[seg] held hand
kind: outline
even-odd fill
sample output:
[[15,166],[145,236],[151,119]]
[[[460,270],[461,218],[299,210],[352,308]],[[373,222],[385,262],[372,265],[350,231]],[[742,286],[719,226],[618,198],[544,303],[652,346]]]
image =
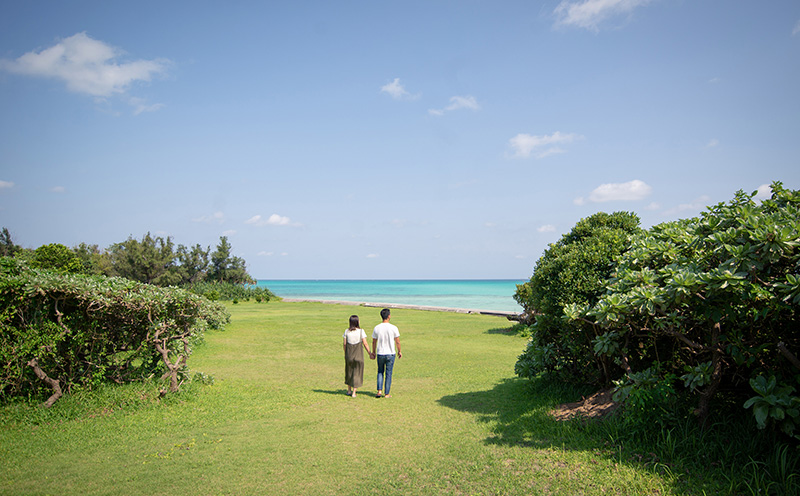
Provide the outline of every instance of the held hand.
[[398,358],[402,358],[402,354],[399,350],[397,354]]

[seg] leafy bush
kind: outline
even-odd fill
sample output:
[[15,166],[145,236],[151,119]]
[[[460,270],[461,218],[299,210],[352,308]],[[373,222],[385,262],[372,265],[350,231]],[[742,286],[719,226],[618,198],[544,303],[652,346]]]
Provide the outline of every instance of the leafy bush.
[[711,207],[698,218],[661,224],[638,236],[619,260],[606,294],[599,301],[586,305],[576,301],[564,308],[573,325],[579,325],[582,332],[594,335],[595,353],[610,363],[616,363],[629,380],[646,370],[658,370],[659,380],[674,378],[675,385],[693,394],[698,418],[705,419],[718,392],[723,389],[735,398],[737,407],[752,407],[759,428],[772,424],[789,434],[797,435],[799,399],[793,385],[800,384],[800,363],[795,354],[800,348],[800,249],[800,192],[785,190],[780,183],[774,183],[772,197],[758,205],[753,199],[755,194],[737,193],[732,201]]
[[205,281],[182,286],[186,289],[196,294],[203,296],[213,301],[221,300],[230,301],[248,301],[252,298],[258,302],[274,300],[279,298],[266,287],[255,287],[247,285],[227,282],[209,281]]
[[537,263],[530,281],[518,286],[515,299],[529,315],[535,315],[535,322],[530,329],[532,336],[527,348],[519,358],[514,370],[519,376],[532,378],[542,372],[549,372],[564,380],[579,382],[605,382],[609,380],[607,364],[593,353],[593,340],[596,334],[564,319],[564,308],[568,305],[594,305],[604,292],[606,283],[613,270],[613,259],[627,248],[630,236],[638,231],[639,218],[634,214],[623,211],[611,214],[599,213],[582,220],[557,243],[551,244]]
[[223,307],[182,289],[157,287],[125,279],[62,273],[30,268],[20,261],[3,256],[0,263],[0,398],[39,393],[45,383],[53,392],[46,404],[51,406],[66,389],[91,387],[107,380],[123,382],[160,372],[170,381],[170,391],[176,391],[194,342],[200,339],[206,326],[218,327],[228,321],[229,316]]
[[86,271],[80,259],[72,249],[60,244],[47,244],[39,247],[32,253],[31,264],[34,267],[68,273],[82,273]]

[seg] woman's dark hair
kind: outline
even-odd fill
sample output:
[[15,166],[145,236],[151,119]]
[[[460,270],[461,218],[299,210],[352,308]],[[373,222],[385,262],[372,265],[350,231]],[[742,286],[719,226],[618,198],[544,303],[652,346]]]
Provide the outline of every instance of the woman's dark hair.
[[351,315],[349,321],[349,330],[352,330],[360,328],[359,317],[356,315]]

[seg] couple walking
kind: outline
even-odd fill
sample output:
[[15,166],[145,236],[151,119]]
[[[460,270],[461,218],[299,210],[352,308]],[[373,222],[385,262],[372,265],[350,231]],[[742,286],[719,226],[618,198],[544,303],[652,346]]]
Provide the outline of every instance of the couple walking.
[[390,397],[392,374],[395,357],[402,358],[398,328],[389,322],[390,316],[390,309],[383,309],[380,313],[383,322],[374,327],[372,335],[372,351],[368,346],[365,331],[360,328],[358,315],[351,315],[349,322],[349,327],[343,336],[343,347],[345,355],[345,382],[348,387],[348,395],[355,397],[357,388],[362,386],[363,382],[364,359],[363,350],[367,351],[370,359],[377,359],[377,398]]

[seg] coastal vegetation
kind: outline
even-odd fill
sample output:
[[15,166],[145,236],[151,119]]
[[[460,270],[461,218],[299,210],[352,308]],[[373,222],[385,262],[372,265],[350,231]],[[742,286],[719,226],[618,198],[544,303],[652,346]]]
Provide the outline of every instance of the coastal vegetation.
[[31,267],[61,273],[122,277],[130,280],[162,287],[177,286],[214,300],[229,300],[246,301],[252,298],[258,301],[268,301],[277,297],[267,288],[255,286],[256,281],[247,271],[245,259],[232,255],[232,247],[226,236],[220,237],[219,243],[213,251],[198,244],[190,247],[181,244],[175,245],[171,237],[152,236],[149,232],[139,240],[131,237],[122,242],[115,243],[104,249],[83,242],[72,248],[56,243],[43,245],[35,249],[25,249],[15,243],[6,227],[0,233],[0,256],[13,257]]
[[[719,428],[722,418],[760,441],[763,451],[750,453],[757,460],[783,453],[797,467],[797,441],[800,437],[800,361],[797,356],[800,345],[800,193],[773,182],[771,198],[757,202],[754,194],[738,192],[731,201],[714,205],[698,217],[661,224],[647,230],[637,230],[630,218],[627,230],[585,229],[597,223],[598,215],[582,221],[541,257],[529,282],[518,287],[516,299],[537,316],[528,330],[532,339],[514,367],[518,376],[534,379],[546,377],[612,389],[621,407],[619,415],[631,431],[655,437],[682,431],[693,421],[702,429]],[[625,218],[628,214],[616,213],[610,217]],[[799,488],[796,472],[792,488]]]
[[222,305],[179,288],[161,288],[123,278],[76,274],[33,268],[14,258],[0,257],[0,400],[7,401],[16,397],[38,397],[48,390],[45,406],[52,406],[64,393],[82,389],[93,389],[108,382],[123,383],[158,376],[169,383],[168,390],[174,393],[185,379],[188,356],[207,328],[217,328],[228,321],[228,313]]
[[529,378],[545,371],[563,381],[581,383],[605,383],[611,380],[609,372],[600,367],[598,358],[591,352],[594,336],[582,330],[579,325],[563,321],[563,309],[569,305],[593,305],[598,301],[614,268],[614,259],[628,248],[631,236],[641,231],[638,216],[627,212],[608,214],[600,212],[582,220],[556,243],[551,244],[537,263],[530,281],[519,286],[514,296],[527,315],[535,315],[535,320],[527,331],[531,337],[527,348],[516,364],[516,374]]
[[149,233],[142,236],[141,240],[132,237],[103,249],[96,245],[82,243],[72,248],[56,243],[41,246],[35,249],[25,249],[14,243],[7,228],[3,228],[0,238],[0,256],[11,256],[24,260],[33,267],[71,273],[124,277],[131,280],[158,286],[180,286],[208,281],[238,285],[255,283],[254,278],[247,273],[246,262],[240,257],[231,254],[232,247],[226,236],[222,236],[214,250],[197,244],[193,246],[175,245],[171,237],[154,236]]
[[218,327],[228,321],[228,313],[216,300],[246,301],[252,298],[259,302],[276,298],[269,290],[245,285],[252,278],[246,273],[244,260],[230,255],[230,245],[224,236],[214,253],[196,246],[190,250],[182,246],[174,251],[171,239],[155,238],[148,234],[140,241],[132,239],[112,245],[105,253],[82,245],[74,250],[60,244],[44,245],[32,250],[22,249],[13,243],[7,229],[3,229],[0,244],[5,255],[0,259],[0,401],[21,397],[37,398],[47,394],[44,404],[50,407],[65,393],[94,389],[107,382],[122,383],[160,377],[165,383],[164,389],[173,392],[189,378],[187,361],[195,344],[201,341],[205,329]]

